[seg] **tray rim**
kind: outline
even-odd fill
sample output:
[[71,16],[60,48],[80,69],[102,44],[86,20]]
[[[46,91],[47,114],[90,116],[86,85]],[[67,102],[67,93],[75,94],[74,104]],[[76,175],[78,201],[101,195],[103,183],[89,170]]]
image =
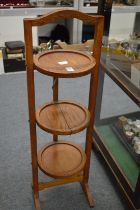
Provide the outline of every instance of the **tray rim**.
[[[71,177],[71,176],[79,174],[84,168],[86,161],[86,154],[83,149],[80,145],[72,141],[68,141],[60,140],[56,142],[53,141],[43,146],[38,152],[37,159],[38,165],[41,170],[42,171],[47,175],[54,178],[62,178]],[[73,148],[77,149],[77,150],[81,155],[81,162],[79,166],[75,169],[70,171],[71,172],[66,172],[62,174],[60,173],[57,175],[47,171],[44,169],[43,164],[41,161],[42,153],[48,148],[54,145],[58,145],[59,144],[66,144],[68,147],[68,145],[73,147]]]
[[[33,60],[35,70],[39,71],[39,72],[44,74],[46,75],[53,76],[61,78],[70,78],[84,76],[92,72],[93,72],[94,67],[96,66],[96,62],[95,58],[91,55],[89,55],[85,52],[76,50],[57,49],[55,50],[51,50],[41,53],[37,53],[39,54],[34,55]],[[66,71],[65,73],[59,72],[48,71],[46,68],[42,68],[39,63],[38,61],[40,57],[45,55],[48,54],[54,53],[58,53],[58,52],[62,53],[67,52],[72,53],[79,54],[88,58],[90,62],[91,63],[87,64],[88,66],[84,72],[84,70],[80,72],[75,72],[77,71],[72,72],[68,72]]]
[[[57,101],[53,101],[49,103],[46,103],[38,108],[36,111],[36,122],[39,127],[45,131],[47,131],[49,133],[53,134],[55,133],[57,135],[69,135],[77,133],[81,131],[86,128],[89,124],[90,120],[90,113],[88,109],[84,106],[81,104],[71,100],[59,100]],[[70,129],[66,131],[62,130],[63,129],[58,129],[47,127],[40,122],[39,120],[41,111],[45,109],[48,106],[60,104],[63,104],[61,103],[71,104],[76,106],[80,108],[80,110],[84,111],[85,117],[84,123],[83,121],[82,124],[79,125],[74,128]]]

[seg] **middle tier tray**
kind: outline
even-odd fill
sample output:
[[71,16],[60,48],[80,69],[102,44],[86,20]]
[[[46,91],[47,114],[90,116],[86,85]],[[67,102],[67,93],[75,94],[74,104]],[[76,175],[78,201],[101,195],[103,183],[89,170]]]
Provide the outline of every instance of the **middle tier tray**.
[[40,107],[36,112],[36,121],[39,126],[40,127],[44,130],[50,133],[57,135],[70,135],[81,131],[87,127],[89,123],[90,119],[90,114],[87,108],[80,104],[72,101],[58,101],[56,102],[48,103]]

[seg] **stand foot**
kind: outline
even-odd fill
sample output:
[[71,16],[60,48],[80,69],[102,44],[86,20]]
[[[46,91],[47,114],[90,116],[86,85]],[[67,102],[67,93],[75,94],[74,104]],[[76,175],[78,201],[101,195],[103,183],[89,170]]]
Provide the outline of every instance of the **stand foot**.
[[39,197],[38,195],[34,194],[34,198],[35,208],[37,210],[41,210],[40,204]]
[[88,183],[81,183],[81,185],[83,189],[83,190],[85,193],[90,207],[93,208],[94,207],[94,203],[93,196],[89,187]]

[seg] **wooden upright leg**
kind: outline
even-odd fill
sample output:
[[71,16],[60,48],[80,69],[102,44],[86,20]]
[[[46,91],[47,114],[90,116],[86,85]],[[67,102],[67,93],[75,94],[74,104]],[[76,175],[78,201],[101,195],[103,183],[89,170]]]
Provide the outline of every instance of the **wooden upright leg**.
[[[93,207],[94,205],[93,199],[90,192],[88,184],[89,174],[90,163],[92,147],[93,139],[93,133],[94,119],[95,115],[96,99],[97,94],[98,80],[99,62],[100,58],[99,60],[98,54],[97,56],[96,65],[94,69],[94,74],[91,74],[90,83],[89,101],[88,110],[89,108],[90,114],[90,121],[89,125],[87,129],[86,138],[86,142],[85,151],[87,159],[86,162],[84,170],[84,176],[83,180],[82,185],[87,196],[87,197],[90,207]],[[100,35],[98,38],[101,39]],[[98,29],[99,31],[99,28]]]
[[29,113],[29,117],[30,133],[31,151],[32,169],[32,186],[34,199],[35,205],[36,210],[41,210],[39,200],[39,192],[38,175],[38,170],[37,153],[37,137],[36,128],[35,107],[35,97],[34,80],[34,76],[33,71],[29,70],[27,72],[28,97]]
[[[53,91],[53,101],[58,101],[58,78],[57,77],[53,77],[53,87],[52,85]],[[53,135],[53,141],[58,141],[58,136],[57,135]]]
[[39,196],[36,194],[34,194],[34,195],[35,209],[37,210],[41,210],[39,199]]
[[83,178],[83,182],[81,184],[83,189],[85,193],[90,207],[94,207],[94,203],[93,196],[91,192],[88,184],[89,174],[90,163],[91,153],[93,139],[92,141],[92,135],[88,127],[87,131],[86,138],[86,144],[85,151],[87,159],[86,162],[84,170]]
[[36,210],[41,210],[40,206],[39,197],[39,192],[38,171],[37,155],[37,146],[36,127],[35,123],[30,123],[30,128],[31,144],[31,150],[32,166],[32,186],[34,199],[35,207]]
[[87,159],[84,170],[84,181],[87,182],[88,182],[89,176],[90,161],[91,155],[92,145],[93,141],[92,138],[93,138],[91,133],[90,135],[89,129],[87,129],[86,140],[85,151]]
[[94,203],[93,196],[89,187],[88,183],[86,183],[82,182],[81,185],[83,189],[84,193],[85,192],[87,199],[87,200],[89,204],[89,205],[91,208],[94,207]]

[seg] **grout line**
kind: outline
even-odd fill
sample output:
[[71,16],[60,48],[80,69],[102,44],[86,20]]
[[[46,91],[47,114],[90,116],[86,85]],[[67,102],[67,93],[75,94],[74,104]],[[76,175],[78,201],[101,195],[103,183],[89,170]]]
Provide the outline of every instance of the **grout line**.
[[71,132],[72,135],[72,131],[71,128],[68,123],[66,119],[64,112],[63,114],[63,110],[60,103],[59,106],[59,107],[61,111],[67,125]]

